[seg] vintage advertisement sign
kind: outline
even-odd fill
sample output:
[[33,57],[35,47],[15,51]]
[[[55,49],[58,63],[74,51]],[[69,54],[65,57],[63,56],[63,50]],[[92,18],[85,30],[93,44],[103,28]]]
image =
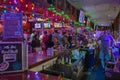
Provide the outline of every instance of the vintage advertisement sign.
[[23,66],[22,59],[22,43],[0,43],[0,72],[15,71],[22,70],[22,64]]
[[3,35],[4,40],[5,39],[8,39],[11,38],[9,39],[14,38],[22,38],[23,36],[22,22],[22,14],[20,13],[5,13],[4,16],[4,22]]

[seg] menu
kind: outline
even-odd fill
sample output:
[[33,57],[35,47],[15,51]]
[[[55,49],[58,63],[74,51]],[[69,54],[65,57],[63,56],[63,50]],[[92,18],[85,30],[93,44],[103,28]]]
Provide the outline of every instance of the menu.
[[5,13],[4,16],[4,24],[3,33],[3,37],[4,39],[15,38],[22,38],[23,36],[22,22],[22,14],[20,13]]

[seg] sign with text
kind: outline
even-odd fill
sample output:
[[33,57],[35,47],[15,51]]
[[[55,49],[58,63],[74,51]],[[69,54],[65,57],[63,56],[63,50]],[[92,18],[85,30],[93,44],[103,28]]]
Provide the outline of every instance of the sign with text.
[[22,64],[23,66],[22,59],[22,43],[12,43],[8,42],[10,43],[0,43],[0,72],[4,72],[15,71],[22,70]]
[[4,23],[3,36],[4,39],[15,38],[22,38],[23,36],[22,22],[22,14],[20,13],[5,13],[4,16]]

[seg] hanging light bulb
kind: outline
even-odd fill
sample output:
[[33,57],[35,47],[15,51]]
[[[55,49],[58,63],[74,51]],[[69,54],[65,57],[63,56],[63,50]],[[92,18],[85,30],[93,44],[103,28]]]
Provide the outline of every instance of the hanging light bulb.
[[32,7],[32,10],[34,10],[34,7]]
[[25,5],[27,9],[28,5],[28,4]]
[[11,2],[10,0],[9,4],[13,3]]
[[23,0],[20,0],[20,2],[23,2]]

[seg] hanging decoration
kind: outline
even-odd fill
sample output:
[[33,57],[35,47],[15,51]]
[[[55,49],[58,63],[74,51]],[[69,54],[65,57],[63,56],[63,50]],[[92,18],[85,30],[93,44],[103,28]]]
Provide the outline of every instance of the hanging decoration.
[[21,12],[25,14],[26,14],[26,15],[28,19],[33,19],[31,18],[36,17],[36,14],[38,14],[44,17],[41,17],[45,20],[49,20],[53,23],[56,22],[60,22],[69,23],[70,19],[69,15],[67,14],[64,13],[66,12],[56,9],[51,3],[50,7],[49,7],[46,9],[44,9],[38,5],[35,5],[35,3],[33,3],[29,0],[2,0],[4,1],[0,1],[1,4],[2,2],[2,5],[0,5],[0,10],[2,8],[3,9],[3,13],[10,12]]

